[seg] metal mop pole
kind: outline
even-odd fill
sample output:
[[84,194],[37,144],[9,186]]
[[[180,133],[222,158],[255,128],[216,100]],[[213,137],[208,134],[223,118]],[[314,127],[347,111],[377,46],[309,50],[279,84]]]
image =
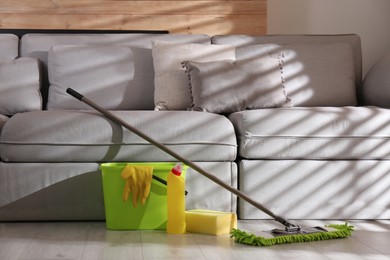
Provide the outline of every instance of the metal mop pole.
[[237,189],[230,186],[225,183],[220,179],[214,175],[208,172],[191,161],[183,157],[175,152],[165,145],[157,141],[152,138],[126,122],[117,116],[105,109],[101,107],[81,94],[71,88],[67,88],[66,92],[76,98],[98,111],[116,123],[124,127],[165,152],[173,157],[179,161],[187,165],[194,170],[198,172],[209,179],[237,196],[245,201],[249,203],[270,216],[285,226],[287,231],[300,229],[300,227],[291,223],[283,217],[276,215],[261,204],[246,195]]

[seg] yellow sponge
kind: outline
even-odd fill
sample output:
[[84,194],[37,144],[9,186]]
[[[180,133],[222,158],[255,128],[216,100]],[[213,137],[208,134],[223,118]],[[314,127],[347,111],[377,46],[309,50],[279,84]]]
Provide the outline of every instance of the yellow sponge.
[[237,228],[237,217],[235,213],[208,210],[200,209],[193,209],[185,212],[186,222],[186,231],[188,232],[205,234],[216,235],[222,235],[229,234],[233,228]]

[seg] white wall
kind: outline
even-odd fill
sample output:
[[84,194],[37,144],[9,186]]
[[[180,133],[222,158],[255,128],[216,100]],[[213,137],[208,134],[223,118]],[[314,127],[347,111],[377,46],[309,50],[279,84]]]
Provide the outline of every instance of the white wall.
[[374,63],[384,55],[390,52],[390,0],[268,0],[268,10],[267,14],[268,18],[268,34],[294,33],[303,34],[334,34],[355,33],[360,35],[362,41],[363,59],[363,74],[365,75]]

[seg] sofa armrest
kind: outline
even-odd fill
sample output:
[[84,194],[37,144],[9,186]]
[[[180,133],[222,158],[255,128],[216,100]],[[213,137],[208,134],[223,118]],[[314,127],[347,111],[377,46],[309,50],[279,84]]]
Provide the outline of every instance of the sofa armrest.
[[367,74],[363,82],[363,89],[362,93],[363,97],[363,105],[377,106],[385,108],[390,108],[390,55],[387,55],[374,64]]
[[5,123],[8,119],[8,117],[4,115],[1,115],[0,113],[0,134],[2,129],[2,128]]
[[42,101],[40,91],[40,64],[37,59],[26,57],[16,59],[7,61],[0,61],[0,106],[0,114],[12,116],[17,113],[38,110],[42,110]]

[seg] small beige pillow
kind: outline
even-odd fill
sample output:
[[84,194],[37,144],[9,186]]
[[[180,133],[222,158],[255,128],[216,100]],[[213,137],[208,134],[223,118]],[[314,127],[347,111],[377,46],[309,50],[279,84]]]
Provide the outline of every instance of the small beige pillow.
[[290,101],[285,92],[282,83],[280,75],[278,59],[266,55],[255,62],[229,60],[203,63],[190,61],[185,63],[190,80],[191,90],[193,99],[192,110],[225,114],[250,109],[270,108],[290,106]]
[[228,59],[235,60],[235,46],[215,45],[206,45],[191,43],[180,43],[160,41],[154,41],[152,49],[153,60],[155,75],[155,93],[154,97],[156,110],[186,110],[191,104],[191,96],[188,84],[188,79],[181,64],[184,61],[191,60],[201,62],[224,60]]

